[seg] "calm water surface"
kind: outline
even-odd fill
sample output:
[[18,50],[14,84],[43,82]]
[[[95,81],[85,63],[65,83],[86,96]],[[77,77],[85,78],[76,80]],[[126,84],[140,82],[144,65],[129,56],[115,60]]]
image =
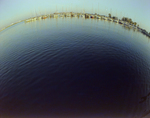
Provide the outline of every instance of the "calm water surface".
[[98,20],[77,18],[60,18],[58,19],[49,19],[37,21],[29,23],[21,23],[7,29],[0,33],[0,114],[9,116],[16,115],[20,115],[63,116],[78,116],[105,117],[109,116],[128,117],[140,117],[150,109],[150,97],[144,103],[139,103],[142,97],[146,95],[150,92],[150,46],[149,39],[137,31],[128,30],[119,25],[112,22]]

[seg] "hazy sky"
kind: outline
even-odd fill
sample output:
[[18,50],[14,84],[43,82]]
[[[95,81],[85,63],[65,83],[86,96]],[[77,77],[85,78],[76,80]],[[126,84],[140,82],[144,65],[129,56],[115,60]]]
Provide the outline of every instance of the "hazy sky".
[[33,16],[35,16],[37,11],[37,15],[52,13],[58,11],[72,11],[77,12],[75,11],[81,12],[85,9],[85,12],[93,13],[98,12],[96,13],[107,15],[111,12],[112,16],[117,16],[120,18],[124,16],[132,18],[132,20],[137,22],[140,26],[150,32],[150,0],[73,0],[24,0],[0,0],[0,29],[14,22]]

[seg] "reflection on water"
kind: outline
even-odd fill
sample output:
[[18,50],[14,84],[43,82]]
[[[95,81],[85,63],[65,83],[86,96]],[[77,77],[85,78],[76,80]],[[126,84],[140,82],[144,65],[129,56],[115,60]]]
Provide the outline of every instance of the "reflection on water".
[[150,48],[149,39],[136,31],[124,29],[121,25],[116,24],[112,22],[91,19],[73,18],[59,18],[57,19],[51,19],[39,20],[35,22],[21,23],[10,28],[0,33],[0,113],[3,115],[30,115],[67,116],[74,116],[109,117],[114,116],[123,117],[138,117],[143,115],[150,110],[149,100],[150,84],[150,54],[149,52]]

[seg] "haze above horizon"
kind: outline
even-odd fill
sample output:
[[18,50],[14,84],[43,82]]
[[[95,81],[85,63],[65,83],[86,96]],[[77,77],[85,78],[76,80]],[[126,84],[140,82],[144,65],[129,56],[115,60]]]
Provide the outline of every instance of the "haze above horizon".
[[12,0],[1,0],[0,3],[0,13],[1,11],[0,20],[0,29],[14,22],[25,19],[29,17],[31,17],[42,14],[47,14],[57,12],[55,11],[62,12],[82,12],[84,11],[88,13],[96,13],[109,16],[107,15],[111,12],[112,16],[116,16],[121,19],[123,17],[128,17],[132,19],[135,22],[140,25],[141,28],[146,29],[149,33],[150,31],[150,15],[148,15],[150,10],[150,1],[148,0],[142,0],[144,1],[138,0],[128,0],[124,1],[116,0],[104,0],[106,1],[98,0],[92,0],[94,1],[86,0],[78,0],[74,1],[66,0],[57,0],[53,1],[45,0],[28,0],[22,1],[16,0],[10,1]]

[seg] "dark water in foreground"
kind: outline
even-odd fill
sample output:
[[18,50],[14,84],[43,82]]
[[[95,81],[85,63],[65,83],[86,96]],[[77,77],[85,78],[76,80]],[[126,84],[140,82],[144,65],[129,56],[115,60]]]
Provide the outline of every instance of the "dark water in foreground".
[[68,18],[64,19],[60,18],[58,19],[48,19],[25,24],[26,23],[21,23],[0,33],[0,114],[10,116],[14,115],[39,116],[37,115],[46,116],[80,116],[103,117],[111,116],[128,117],[139,117],[143,115],[145,111],[150,110],[150,96],[144,103],[139,103],[142,97],[146,95],[150,92],[150,46],[149,39],[140,33],[131,30],[129,31],[114,23],[90,19],[86,20],[74,18]]

